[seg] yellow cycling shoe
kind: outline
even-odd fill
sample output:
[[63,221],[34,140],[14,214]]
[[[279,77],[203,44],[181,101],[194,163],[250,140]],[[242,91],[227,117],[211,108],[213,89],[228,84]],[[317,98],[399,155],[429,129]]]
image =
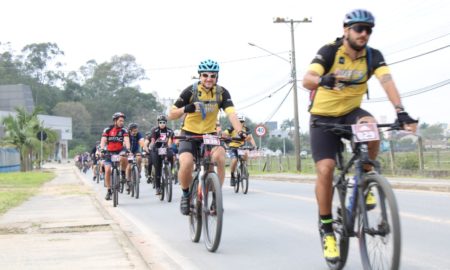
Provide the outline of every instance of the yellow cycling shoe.
[[370,189],[366,196],[366,208],[367,210],[371,210],[375,208],[376,206],[377,201],[376,198],[371,190]]
[[328,233],[323,236],[323,250],[324,258],[329,262],[334,262],[338,261],[340,256],[336,241],[335,235],[332,233]]

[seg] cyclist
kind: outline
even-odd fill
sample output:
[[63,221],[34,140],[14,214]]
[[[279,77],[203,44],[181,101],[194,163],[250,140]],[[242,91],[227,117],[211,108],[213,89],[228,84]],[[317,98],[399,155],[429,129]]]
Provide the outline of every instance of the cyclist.
[[[212,134],[216,134],[216,120],[220,109],[224,110],[227,114],[230,121],[238,134],[243,137],[246,135],[241,131],[241,126],[235,112],[234,106],[229,92],[224,87],[217,85],[219,70],[219,66],[217,62],[209,59],[200,63],[198,67],[198,72],[200,80],[189,86],[183,91],[171,109],[169,115],[170,120],[177,119],[185,115],[181,131],[181,135],[191,135]],[[183,193],[180,203],[180,209],[182,214],[189,215],[189,187],[192,181],[192,173],[194,165],[194,154],[197,147],[194,142],[186,141],[180,141],[179,148],[179,157],[180,167],[178,177]],[[223,184],[225,173],[225,151],[223,147],[217,146],[212,149],[212,161],[217,164],[217,171],[221,184]]]
[[93,180],[95,181],[98,176],[99,178],[99,175],[96,175],[96,168],[98,165],[99,158],[98,153],[98,151],[97,151],[100,147],[100,141],[97,141],[91,151],[90,154],[92,162]]
[[[143,149],[145,147],[144,144],[144,138],[140,132],[138,130],[138,124],[134,123],[130,123],[128,126],[130,145],[131,146],[130,151],[132,154],[136,156],[136,162],[138,167],[139,173],[141,172],[141,165],[142,161],[141,148]],[[127,188],[127,192],[131,191],[130,190],[131,170],[132,165],[129,162],[126,169]],[[140,174],[139,175],[138,177],[140,177]]]
[[[246,141],[251,143],[253,147],[253,148],[257,149],[254,139],[251,134],[251,131],[246,127],[245,122],[245,116],[241,115],[238,115],[238,118],[241,124],[242,131],[246,133],[247,135],[245,141],[233,141],[229,143],[229,153],[231,160],[230,168],[231,172],[230,185],[233,186],[235,185],[235,173],[237,165],[238,155],[238,148],[244,145]],[[232,137],[236,137],[237,135],[235,130],[232,126],[224,131],[224,134],[229,136]],[[245,153],[243,157],[244,160],[247,160],[249,154]]]
[[161,190],[160,186],[161,182],[162,158],[158,153],[158,149],[162,147],[167,149],[166,155],[173,168],[173,154],[170,146],[171,146],[174,134],[173,130],[167,127],[167,118],[164,114],[157,117],[158,127],[154,128],[151,135],[151,139],[149,149],[151,149],[151,154],[153,163],[155,167],[155,178],[156,195],[161,195]]
[[[376,121],[370,113],[360,108],[363,96],[368,90],[367,82],[372,73],[376,76],[396,111],[398,120],[401,124],[405,124],[405,129],[415,133],[417,122],[409,116],[402,104],[399,93],[381,52],[367,46],[370,37],[375,23],[375,19],[371,12],[361,9],[356,9],[346,14],[343,23],[343,37],[336,39],[336,41],[321,48],[311,63],[303,80],[303,86],[311,91],[311,103],[309,109],[311,115],[310,121],[337,123],[343,124],[368,123],[375,123]],[[335,165],[335,156],[340,147],[340,137],[331,132],[325,132],[324,128],[310,126],[310,133],[312,154],[315,164],[317,173],[316,192],[323,245],[323,253],[326,260],[332,262],[338,260],[340,256],[332,226],[332,182]],[[369,155],[371,159],[375,159],[379,149],[379,141],[369,142]],[[366,204],[375,203],[373,198],[366,198]],[[365,171],[371,171],[372,167],[366,166]]]
[[[112,117],[113,123],[114,124],[104,129],[100,143],[100,147],[103,153],[107,151],[113,154],[123,154],[124,150],[126,153],[130,147],[130,143],[128,131],[123,127],[125,118],[126,118],[124,114],[120,112],[115,112]],[[107,192],[105,199],[110,200],[112,195],[111,186],[111,157],[109,156],[104,160],[105,172],[105,177]],[[127,165],[127,158],[122,155],[120,161],[122,181],[126,180],[125,179],[125,169]]]
[[152,136],[153,130],[157,128],[155,127],[156,128],[152,128],[150,132],[147,132],[145,135],[144,146],[144,151],[147,157],[147,183],[153,183],[151,182],[155,180],[152,177],[151,172],[152,174],[153,164],[152,155],[150,150],[149,147],[151,139],[151,134]]

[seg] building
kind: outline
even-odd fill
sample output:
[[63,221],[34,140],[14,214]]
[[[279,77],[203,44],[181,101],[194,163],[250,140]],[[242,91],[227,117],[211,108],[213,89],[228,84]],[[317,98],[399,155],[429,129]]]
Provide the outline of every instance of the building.
[[277,130],[278,129],[278,125],[277,121],[268,121],[264,123],[264,124],[269,131]]
[[[30,87],[22,84],[16,85],[0,85],[0,122],[5,117],[16,114],[15,109],[17,107],[22,107],[31,113],[35,108],[32,96],[32,92]],[[46,128],[50,128],[56,131],[58,136],[58,140],[56,144],[54,157],[49,157],[57,160],[68,158],[68,143],[72,138],[72,117],[67,117],[44,115],[38,115],[38,118]],[[0,124],[0,138],[3,138],[4,134],[4,127]]]

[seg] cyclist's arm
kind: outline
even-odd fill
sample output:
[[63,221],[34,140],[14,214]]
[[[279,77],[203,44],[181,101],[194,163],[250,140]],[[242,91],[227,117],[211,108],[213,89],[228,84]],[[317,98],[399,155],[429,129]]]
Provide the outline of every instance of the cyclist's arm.
[[102,136],[100,143],[100,148],[101,150],[105,149],[105,148],[107,144],[107,140],[106,136]]
[[125,145],[126,149],[131,150],[130,145],[130,141],[129,136],[124,136],[124,147]]
[[326,70],[330,69],[334,61],[333,45],[329,44],[324,46],[319,50],[309,66],[307,72],[304,76],[303,81],[303,87],[309,90],[316,90],[319,86],[320,77],[324,75]]
[[256,145],[256,143],[252,135],[253,134],[248,134],[247,139],[246,137],[246,141],[250,141],[250,142],[254,148],[258,147]]
[[179,119],[185,112],[184,113],[185,106],[189,104],[190,103],[191,95],[192,97],[191,87],[187,87],[181,94],[172,107],[168,115],[168,120],[172,120]]

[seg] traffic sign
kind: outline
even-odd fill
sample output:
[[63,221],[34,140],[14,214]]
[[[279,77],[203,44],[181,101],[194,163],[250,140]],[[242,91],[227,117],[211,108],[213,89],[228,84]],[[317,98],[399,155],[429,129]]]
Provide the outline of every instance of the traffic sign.
[[43,141],[45,141],[47,138],[47,133],[44,131],[39,131],[36,135],[37,139]]
[[255,134],[260,137],[263,137],[266,133],[266,127],[263,125],[259,125],[257,126],[256,126],[255,130]]

